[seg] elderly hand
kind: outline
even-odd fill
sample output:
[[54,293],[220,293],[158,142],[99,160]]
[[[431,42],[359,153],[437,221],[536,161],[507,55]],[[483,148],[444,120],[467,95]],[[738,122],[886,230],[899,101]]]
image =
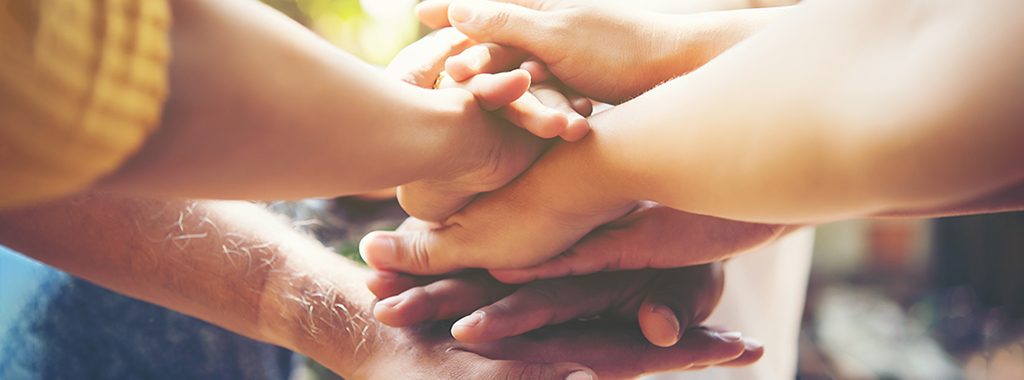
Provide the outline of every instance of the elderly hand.
[[374,314],[379,321],[395,327],[407,326],[425,321],[461,318],[453,327],[452,334],[459,341],[472,343],[490,341],[522,334],[542,327],[582,318],[598,317],[637,323],[644,335],[651,343],[663,347],[670,347],[676,344],[686,329],[699,325],[714,309],[722,293],[724,278],[720,262],[700,266],[672,269],[610,272],[532,282],[521,286],[510,286],[495,280],[485,272],[471,271],[445,278],[416,277],[387,272],[378,272],[368,282],[369,288],[382,300],[375,305]]
[[747,348],[742,340],[707,329],[691,329],[686,331],[678,345],[666,349],[648,344],[633,327],[607,321],[589,321],[569,323],[536,331],[526,335],[488,343],[468,344],[454,341],[448,331],[450,324],[430,323],[399,329],[382,327],[372,343],[367,344],[367,355],[353,377],[357,379],[417,379],[548,380],[626,379],[663,371],[694,370],[716,365],[742,366],[752,363],[761,357],[763,350],[756,347]]

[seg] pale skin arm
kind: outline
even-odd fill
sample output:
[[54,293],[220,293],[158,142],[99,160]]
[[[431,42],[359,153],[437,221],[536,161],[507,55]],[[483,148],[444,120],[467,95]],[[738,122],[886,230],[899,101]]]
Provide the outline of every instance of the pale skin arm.
[[[1018,148],[1024,129],[1015,127],[1022,117],[1016,102],[1024,86],[1015,74],[1024,56],[1012,37],[1022,29],[1011,17],[998,17],[1016,10],[1015,3],[993,1],[977,4],[923,2],[897,5],[878,2],[813,3],[792,7],[720,13],[736,15],[774,12],[772,17],[711,16],[709,20],[729,20],[727,24],[694,34],[690,24],[676,32],[698,42],[709,32],[714,40],[774,22],[769,29],[743,42],[698,71],[672,81],[613,110],[591,118],[601,133],[573,150],[587,152],[598,165],[630,180],[600,185],[603,194],[622,188],[625,199],[650,199],[685,210],[751,221],[778,222],[807,222],[876,212],[891,208],[922,208],[967,200],[1002,188],[1024,176],[1018,162],[1024,151]],[[578,2],[517,1],[532,7],[555,7],[553,11],[532,11],[496,2],[458,2],[448,9],[448,18],[455,22],[458,8],[478,11],[472,22],[452,23],[475,39],[493,40],[532,50],[542,60],[548,45],[562,43],[562,55],[582,54],[598,60],[584,39],[577,47],[557,38],[533,43],[520,32],[526,19],[537,27],[558,30],[571,22],[572,28],[586,34],[595,23],[608,23],[606,14],[565,16]],[[594,83],[601,78],[578,70],[564,74]],[[637,35],[658,24],[659,18],[647,18]],[[558,77],[560,61],[552,60],[551,71]],[[445,8],[446,1],[434,1],[432,8]],[[636,22],[628,12],[621,22]],[[868,32],[861,31],[861,25],[873,25]],[[675,56],[687,50],[675,49]]]
[[[1020,8],[1012,2],[891,4],[886,2],[813,3],[733,49],[691,75],[676,80],[591,120],[597,133],[586,150],[615,173],[628,174],[630,181],[615,184],[627,199],[654,199],[671,207],[742,220],[785,223],[829,220],[899,208],[925,208],[960,202],[998,190],[1024,177],[1021,119],[1019,100],[1024,93],[1024,84],[1015,73],[1024,62],[1024,52],[1013,39],[1024,27],[1007,15]],[[867,32],[855,25],[874,25]]]
[[[384,268],[432,274],[466,266],[502,269],[530,267],[562,253],[592,229],[628,213],[640,199],[652,199],[674,208],[733,219],[773,223],[809,223],[907,210],[912,214],[967,207],[1020,181],[1024,176],[1020,106],[1024,85],[1016,70],[1024,64],[1024,52],[1013,39],[1024,27],[1010,16],[1020,6],[1012,2],[952,3],[921,2],[897,4],[859,1],[807,3],[691,74],[672,81],[614,109],[591,117],[592,135],[578,144],[557,146],[509,186],[479,198],[433,233],[395,236],[395,241],[368,239],[362,246],[370,263]],[[529,221],[511,227],[507,220]]]

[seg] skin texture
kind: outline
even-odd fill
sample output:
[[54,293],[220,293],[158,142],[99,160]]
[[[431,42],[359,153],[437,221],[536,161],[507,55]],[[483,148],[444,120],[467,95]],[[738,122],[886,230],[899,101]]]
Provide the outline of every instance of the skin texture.
[[[475,40],[488,42],[450,59],[447,65],[448,72],[467,75],[494,71],[485,65],[489,56],[534,56],[569,87],[593,99],[612,104],[619,104],[649,90],[664,81],[692,71],[786,12],[785,8],[712,12],[695,15],[656,13],[640,10],[635,6],[618,6],[598,1],[565,0],[545,1],[472,2],[444,0],[432,0],[420,4],[417,9],[418,16],[426,25],[434,27],[455,26]],[[526,29],[520,20],[533,19]],[[468,14],[482,9],[488,10],[475,16]]]
[[[136,155],[95,187],[104,191],[147,196],[246,199],[287,199],[354,194],[421,180],[445,183],[503,184],[524,169],[541,151],[542,143],[528,133],[486,113],[476,100],[490,109],[518,99],[526,90],[530,79],[525,72],[475,78],[462,89],[431,91],[399,81],[339,50],[277,12],[255,1],[174,0],[170,2],[175,21],[171,31],[170,93],[160,126]],[[565,115],[547,110],[547,119],[518,113],[537,111],[514,108],[509,112],[529,130],[549,121],[551,115],[566,121]]]
[[411,277],[388,272],[377,272],[368,282],[369,287],[381,301],[375,305],[374,315],[381,322],[395,327],[408,326],[425,321],[458,318],[451,333],[459,341],[472,343],[493,341],[510,336],[516,336],[542,327],[597,315],[637,323],[647,339],[657,346],[670,347],[677,343],[684,330],[701,322],[711,313],[720,298],[724,284],[721,264],[664,270],[648,270],[604,273],[533,282],[519,286],[506,285],[478,270],[443,279]]
[[[561,254],[595,228],[627,214],[644,198],[678,210],[770,225],[815,223],[859,216],[959,208],[1016,185],[1024,178],[1018,141],[1024,140],[1019,103],[1024,84],[1014,72],[1024,61],[1024,51],[1009,37],[1020,33],[1022,26],[1009,17],[1020,4],[997,1],[977,3],[911,2],[894,7],[888,2],[812,2],[803,5],[694,71],[590,119],[592,133],[578,144],[556,144],[530,170],[502,189],[481,196],[430,232],[370,235],[364,256],[377,267],[420,274],[442,273],[460,268],[519,269],[537,265]],[[516,18],[501,12],[503,25],[547,25],[544,17]],[[1000,30],[996,37],[979,42],[963,37],[984,30]],[[600,26],[577,20],[576,29]],[[480,1],[480,13],[496,4]],[[875,25],[868,33],[857,25]]]
[[[516,123],[542,129],[564,128],[563,138],[569,140],[582,138],[590,129],[585,119],[571,107],[568,98],[561,93],[561,89],[544,82],[545,78],[535,77],[523,69],[493,75],[485,73],[468,76],[457,82],[447,75],[440,84],[441,88],[459,87],[474,93],[480,103],[495,109],[495,113]],[[539,140],[519,151],[507,149],[495,151],[475,174],[451,178],[430,178],[404,184],[396,190],[399,201],[410,215],[429,221],[440,221],[466,204],[477,194],[498,188],[526,168],[522,165],[538,154],[537,149],[544,149],[548,144]],[[444,69],[446,59],[465,50],[471,42],[465,35],[451,28],[446,28],[423,38],[402,50],[384,71],[415,86],[431,87]],[[493,57],[491,67],[504,71],[519,64],[517,56]],[[529,92],[524,86],[530,86]]]
[[144,200],[105,195],[85,195],[24,210],[0,212],[0,242],[27,255],[112,290],[194,316],[257,340],[275,344],[309,355],[342,376],[353,379],[386,378],[562,379],[577,371],[606,378],[635,377],[645,372],[700,367],[722,363],[748,363],[760,357],[760,348],[746,349],[742,340],[705,329],[690,329],[678,346],[665,349],[646,344],[635,326],[613,323],[578,323],[536,332],[529,336],[473,346],[452,341],[446,325],[425,324],[415,328],[394,329],[379,324],[369,315],[374,297],[363,285],[367,272],[294,230],[275,215],[254,204],[242,202]]

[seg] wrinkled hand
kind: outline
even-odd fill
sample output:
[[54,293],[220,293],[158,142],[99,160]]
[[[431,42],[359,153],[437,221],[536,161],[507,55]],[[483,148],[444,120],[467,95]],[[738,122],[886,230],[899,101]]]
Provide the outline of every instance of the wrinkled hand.
[[468,344],[454,341],[448,331],[451,325],[440,323],[429,323],[407,328],[383,328],[374,344],[368,347],[370,354],[353,378],[382,379],[433,379],[556,380],[617,379],[634,378],[645,374],[688,369],[693,370],[720,364],[735,366],[751,364],[762,356],[763,350],[759,348],[746,349],[743,341],[706,329],[691,329],[684,334],[678,345],[668,348],[655,347],[647,343],[634,327],[608,321],[590,321],[569,323],[536,331],[526,335],[488,343]]
[[497,281],[483,271],[470,271],[446,278],[412,277],[389,272],[378,272],[368,282],[369,287],[381,301],[375,306],[374,314],[379,321],[395,327],[407,326],[425,321],[461,318],[454,326],[451,334],[461,342],[484,342],[525,333],[544,326],[584,318],[600,317],[639,323],[640,330],[649,341],[661,347],[669,347],[675,344],[687,328],[696,326],[711,313],[721,296],[724,278],[720,263],[674,269],[609,272],[533,282],[520,286],[507,285]]
[[427,25],[436,28],[451,25],[477,41],[490,43],[464,52],[448,60],[447,71],[457,78],[464,78],[483,72],[490,72],[490,58],[513,55],[532,56],[543,63],[560,79],[571,88],[590,98],[613,104],[617,104],[643,93],[660,83],[696,69],[740,39],[734,36],[715,36],[711,33],[697,32],[708,23],[693,16],[664,15],[591,1],[567,0],[506,0],[488,1],[431,0],[420,4],[417,10],[419,18]]

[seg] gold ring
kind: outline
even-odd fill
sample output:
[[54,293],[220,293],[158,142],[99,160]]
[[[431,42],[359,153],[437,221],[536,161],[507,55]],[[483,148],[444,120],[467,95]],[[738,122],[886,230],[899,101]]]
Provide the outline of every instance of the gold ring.
[[435,80],[432,87],[434,89],[439,89],[441,85],[443,80],[448,76],[446,72],[447,71],[441,71],[438,76]]

